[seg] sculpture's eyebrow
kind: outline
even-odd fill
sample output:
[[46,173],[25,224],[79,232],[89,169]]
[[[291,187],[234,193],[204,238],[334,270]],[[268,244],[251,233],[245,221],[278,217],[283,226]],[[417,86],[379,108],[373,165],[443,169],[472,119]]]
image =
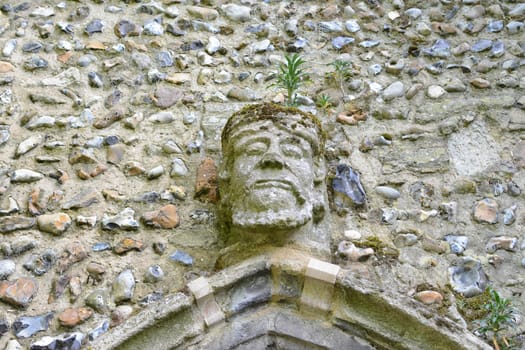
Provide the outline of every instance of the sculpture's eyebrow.
[[[253,137],[248,138],[246,134],[244,137],[240,137],[235,139],[233,142],[234,147],[239,148],[245,147],[250,144],[255,142],[259,142],[268,143],[270,138],[270,136],[266,136],[260,135]],[[255,136],[252,133],[251,136]]]
[[[258,138],[262,137],[261,132],[257,130],[246,128],[231,135],[230,140],[229,138],[229,143],[236,146],[240,143],[246,143],[245,139],[248,137],[254,137]],[[269,136],[264,137],[267,139],[268,137]]]

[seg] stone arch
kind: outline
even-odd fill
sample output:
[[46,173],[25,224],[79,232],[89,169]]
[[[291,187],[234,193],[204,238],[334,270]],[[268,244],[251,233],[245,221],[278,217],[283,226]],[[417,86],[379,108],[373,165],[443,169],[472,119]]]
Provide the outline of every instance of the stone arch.
[[413,349],[491,349],[487,345],[456,323],[408,297],[392,296],[366,284],[349,271],[343,270],[337,266],[311,258],[303,253],[289,249],[277,249],[225,269],[209,277],[190,282],[186,292],[172,295],[153,307],[147,309],[93,342],[93,348],[126,350],[137,349],[169,350],[174,349],[209,349],[216,350],[237,349]]

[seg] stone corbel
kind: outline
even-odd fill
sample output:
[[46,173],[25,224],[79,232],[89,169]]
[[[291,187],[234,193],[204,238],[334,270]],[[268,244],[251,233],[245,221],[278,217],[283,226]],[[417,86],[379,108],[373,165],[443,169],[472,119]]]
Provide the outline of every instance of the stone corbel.
[[309,261],[306,269],[303,289],[301,297],[301,310],[313,311],[314,312],[322,311],[327,312],[330,310],[332,301],[332,296],[337,275],[340,270],[339,266],[312,258]]
[[188,287],[195,299],[198,307],[203,317],[207,327],[210,327],[224,320],[225,319],[225,315],[216,301],[214,297],[213,291],[211,287],[206,278],[200,277],[192,281],[187,284]]

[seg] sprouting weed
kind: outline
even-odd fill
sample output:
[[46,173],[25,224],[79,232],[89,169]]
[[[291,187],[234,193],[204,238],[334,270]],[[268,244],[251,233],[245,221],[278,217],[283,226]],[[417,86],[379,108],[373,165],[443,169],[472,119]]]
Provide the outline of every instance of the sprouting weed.
[[328,64],[333,67],[335,71],[329,73],[339,87],[344,97],[346,95],[346,91],[344,85],[347,79],[349,79],[352,75],[352,66],[351,62],[346,61],[338,59],[335,59],[332,63]]
[[287,99],[286,106],[297,106],[297,91],[301,85],[303,83],[308,79],[308,75],[302,67],[305,61],[296,53],[291,56],[285,55],[286,63],[279,65],[279,71],[277,75],[277,81],[269,86],[275,86],[287,90]]
[[316,101],[316,106],[323,111],[323,114],[326,114],[328,111],[333,105],[333,104],[329,95],[324,94],[320,94],[322,95],[319,95]]
[[480,326],[475,331],[487,339],[490,339],[496,350],[511,349],[512,347],[506,334],[507,329],[513,324],[513,309],[510,299],[503,298],[493,289],[489,287],[490,299],[482,306],[488,313],[481,319],[474,322]]

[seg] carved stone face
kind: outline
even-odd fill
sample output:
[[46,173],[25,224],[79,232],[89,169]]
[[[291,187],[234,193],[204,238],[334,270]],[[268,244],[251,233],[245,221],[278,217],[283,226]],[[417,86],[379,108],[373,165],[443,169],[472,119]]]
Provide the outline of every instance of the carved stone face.
[[289,131],[284,127],[269,120],[262,120],[239,128],[236,132],[236,136],[231,145],[233,159],[229,173],[230,186],[228,195],[231,207],[231,219],[232,225],[245,228],[258,228],[262,227],[280,229],[299,227],[311,220],[313,213],[313,202],[312,198],[315,174],[312,148],[310,143],[305,139]]

